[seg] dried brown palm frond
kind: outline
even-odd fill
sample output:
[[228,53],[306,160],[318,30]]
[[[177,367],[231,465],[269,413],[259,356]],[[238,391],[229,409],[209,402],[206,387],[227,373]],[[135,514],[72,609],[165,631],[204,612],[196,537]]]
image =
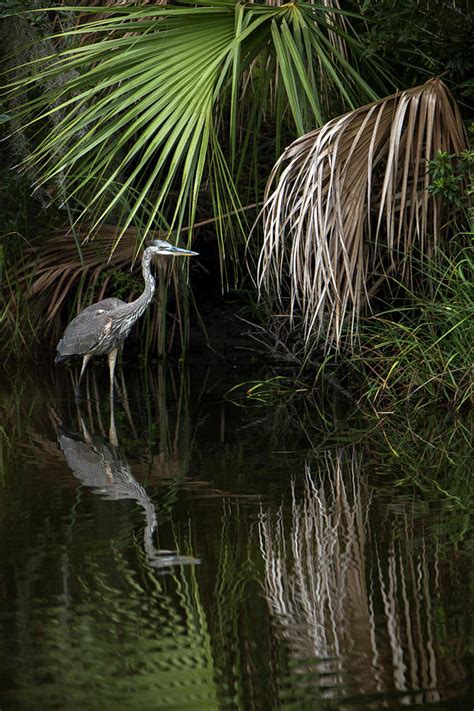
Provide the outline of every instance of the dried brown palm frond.
[[340,345],[344,321],[350,319],[351,343],[356,335],[358,318],[371,293],[389,270],[401,267],[401,277],[411,278],[410,256],[414,251],[421,257],[430,253],[447,216],[439,199],[429,195],[427,164],[437,150],[458,153],[467,147],[467,139],[458,108],[442,81],[434,79],[421,86],[398,93],[350,112],[325,124],[322,128],[301,137],[286,149],[272,171],[266,189],[264,209],[264,241],[258,265],[258,282],[260,290],[266,290],[279,305],[290,303],[288,315],[291,320],[297,314],[303,318],[306,343],[323,334],[326,344]]
[[[40,335],[42,340],[54,341],[59,337],[66,319],[71,316],[71,304],[73,303],[73,316],[93,302],[112,295],[128,301],[137,297],[143,288],[140,259],[136,257],[139,241],[135,230],[130,227],[112,252],[120,226],[103,224],[95,234],[93,240],[85,240],[90,233],[90,224],[78,224],[75,228],[75,240],[69,232],[58,231],[42,242],[41,247],[32,247],[25,251],[22,263],[18,268],[16,276],[17,282],[26,294],[27,300],[32,306],[32,326]],[[165,274],[167,279],[160,279],[157,295],[159,303],[166,303],[168,285],[174,290],[176,306],[174,325],[179,322],[182,309],[182,291],[180,287],[179,266],[168,261],[165,272],[160,272],[160,277]],[[159,353],[163,353],[165,347],[163,315],[164,309],[152,309],[148,338],[156,344]]]

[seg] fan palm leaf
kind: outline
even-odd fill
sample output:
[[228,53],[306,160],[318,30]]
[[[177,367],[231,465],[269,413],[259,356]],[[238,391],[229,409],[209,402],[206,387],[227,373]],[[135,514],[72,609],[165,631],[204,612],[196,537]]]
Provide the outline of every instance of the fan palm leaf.
[[401,266],[402,276],[410,278],[410,255],[415,251],[421,257],[431,251],[446,216],[439,200],[429,195],[427,163],[437,150],[458,153],[467,146],[465,130],[457,107],[442,81],[435,79],[415,88],[398,93],[352,111],[301,137],[286,149],[276,164],[267,183],[263,213],[265,237],[258,264],[258,288],[266,291],[281,305],[290,303],[289,318],[302,317],[307,344],[323,334],[326,344],[340,345],[345,321],[350,320],[352,341],[357,333],[357,320],[364,304],[369,303],[370,289],[386,270]]
[[[251,66],[256,74],[268,66],[279,76],[278,124],[288,121],[292,131],[301,134],[324,121],[326,108],[320,96],[322,84],[313,67],[319,66],[326,87],[344,106],[355,107],[362,99],[376,99],[376,93],[364,80],[356,67],[363,62],[375,77],[373,59],[366,59],[347,16],[344,22],[336,22],[336,15],[343,14],[334,4],[290,3],[277,7],[255,4],[243,5],[232,0],[201,0],[198,5],[183,3],[178,6],[138,5],[67,8],[93,18],[59,34],[56,38],[68,47],[58,54],[37,60],[24,67],[25,76],[8,87],[6,92],[25,99],[17,113],[30,133],[35,132],[37,145],[27,162],[38,173],[37,185],[52,189],[59,184],[61,200],[79,208],[78,221],[90,220],[92,233],[107,218],[117,222],[117,211],[130,192],[134,196],[113,247],[130,226],[138,227],[143,240],[152,229],[180,229],[184,223],[192,226],[204,184],[214,194],[210,201],[220,214],[240,207],[233,168],[241,145],[252,151],[254,133],[261,122],[261,111],[246,113],[252,120],[242,128],[243,111],[238,101]],[[263,72],[263,97],[274,77]],[[246,107],[258,99],[253,92],[246,92]]]

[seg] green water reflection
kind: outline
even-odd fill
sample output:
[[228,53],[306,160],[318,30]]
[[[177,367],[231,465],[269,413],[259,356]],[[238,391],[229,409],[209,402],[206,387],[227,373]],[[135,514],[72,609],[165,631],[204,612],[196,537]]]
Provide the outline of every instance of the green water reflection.
[[91,369],[83,402],[76,407],[67,371],[47,368],[28,375],[21,368],[0,372],[0,601],[0,708],[268,709],[470,708],[472,646],[469,515],[473,512],[468,425],[437,414],[418,421],[365,421],[337,398],[313,403],[296,399],[251,409],[223,397],[243,376],[195,367],[189,371],[156,366],[130,370],[119,375],[120,397],[111,413],[103,370]]

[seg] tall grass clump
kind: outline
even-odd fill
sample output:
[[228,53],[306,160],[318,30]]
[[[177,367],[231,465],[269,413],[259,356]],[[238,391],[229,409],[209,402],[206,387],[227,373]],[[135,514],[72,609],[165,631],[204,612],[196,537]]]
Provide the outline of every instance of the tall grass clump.
[[464,247],[452,256],[440,251],[431,259],[419,265],[420,277],[425,279],[425,284],[419,283],[417,288],[410,288],[394,283],[401,293],[395,306],[387,307],[371,317],[361,321],[359,331],[360,349],[348,360],[358,372],[363,373],[366,382],[364,398],[377,408],[387,404],[416,402],[418,407],[442,401],[457,411],[473,399],[474,289],[474,262],[471,249]]
[[439,150],[427,165],[430,178],[428,193],[457,211],[458,222],[453,226],[471,225],[471,232],[458,234],[450,241],[445,240],[427,260],[414,260],[414,277],[409,288],[392,279],[395,299],[387,308],[387,302],[370,318],[363,321],[360,328],[360,349],[352,363],[364,372],[366,380],[365,398],[376,407],[385,400],[400,403],[417,403],[418,407],[442,401],[455,411],[472,402],[473,395],[474,297],[474,264],[472,246],[474,175],[472,169],[474,162],[474,151],[467,149],[456,155]]

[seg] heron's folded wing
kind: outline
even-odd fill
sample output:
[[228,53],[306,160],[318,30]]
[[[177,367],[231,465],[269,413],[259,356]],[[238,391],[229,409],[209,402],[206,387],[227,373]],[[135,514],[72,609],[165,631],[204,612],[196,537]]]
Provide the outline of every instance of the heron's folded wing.
[[60,356],[83,355],[94,350],[110,329],[112,325],[112,319],[109,312],[102,308],[100,308],[100,304],[95,304],[85,309],[75,318],[71,322],[66,329],[63,338],[59,341],[57,349]]

